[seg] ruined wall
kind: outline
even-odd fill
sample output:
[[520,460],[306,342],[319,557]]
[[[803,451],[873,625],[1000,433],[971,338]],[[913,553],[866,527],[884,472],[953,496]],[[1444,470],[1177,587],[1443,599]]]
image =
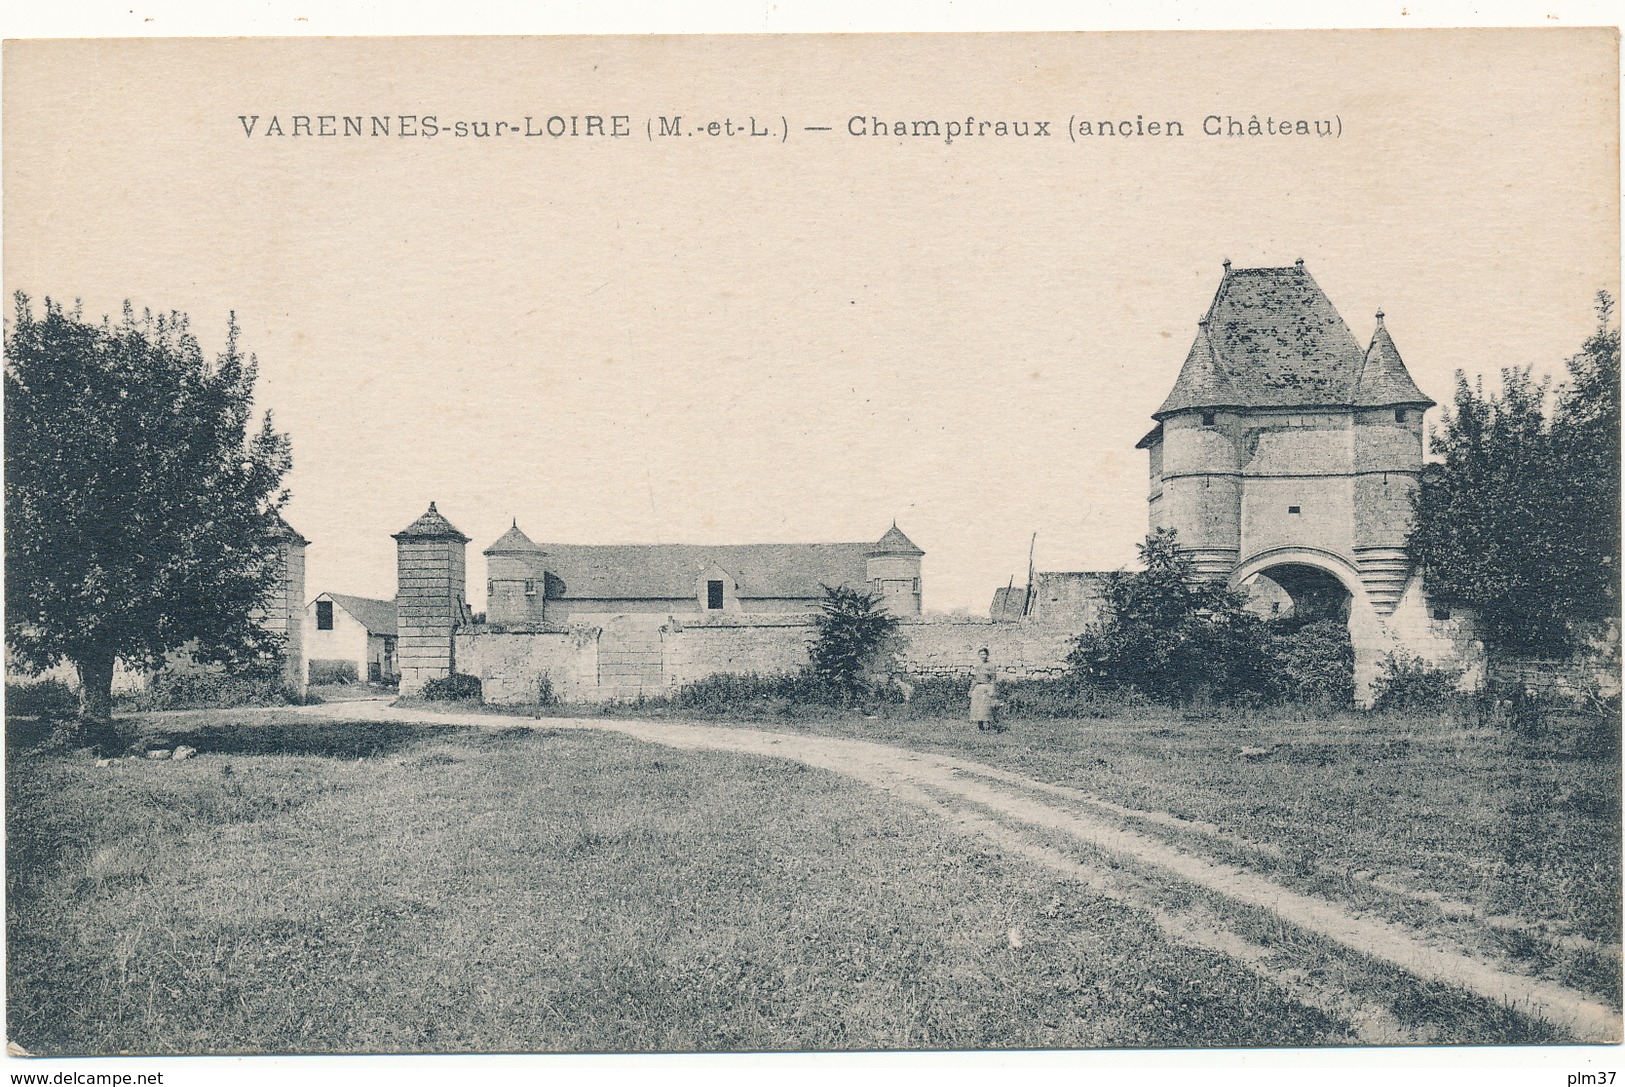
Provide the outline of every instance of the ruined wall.
[[802,616],[763,617],[749,622],[729,622],[711,618],[697,622],[681,619],[667,626],[665,633],[664,682],[673,687],[696,681],[713,674],[774,674],[798,671],[809,662],[808,648],[815,635],[810,615]]
[[985,618],[961,617],[934,618],[914,623],[905,622],[899,630],[905,646],[899,656],[904,672],[924,676],[966,675],[979,661],[979,649],[989,648],[990,659],[1000,675],[1010,678],[1037,678],[1058,676],[1065,671],[1065,661],[1077,633],[1064,626],[1035,623],[1003,623]]

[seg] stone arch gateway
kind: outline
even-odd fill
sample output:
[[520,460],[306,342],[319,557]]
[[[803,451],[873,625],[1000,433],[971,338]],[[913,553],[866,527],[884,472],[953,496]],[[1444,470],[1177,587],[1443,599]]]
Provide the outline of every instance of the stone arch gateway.
[[1243,585],[1267,579],[1292,607],[1345,608],[1354,649],[1357,699],[1369,703],[1382,656],[1399,649],[1444,665],[1470,665],[1463,657],[1482,653],[1457,616],[1449,628],[1439,627],[1407,549],[1423,461],[1424,415],[1435,403],[1415,385],[1379,312],[1370,342],[1364,349],[1300,260],[1290,267],[1235,269],[1226,261],[1218,289],[1199,326],[1173,388],[1153,417],[1157,424],[1138,444],[1149,456],[1149,517],[1151,529],[1174,528],[1199,577]]

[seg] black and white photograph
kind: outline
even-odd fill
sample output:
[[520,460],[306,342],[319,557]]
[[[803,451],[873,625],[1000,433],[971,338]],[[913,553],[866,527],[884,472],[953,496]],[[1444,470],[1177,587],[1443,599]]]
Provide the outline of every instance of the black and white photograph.
[[1557,23],[1511,28],[825,34],[10,37],[3,54],[6,1072],[77,1070],[195,1082],[244,1074],[204,1058],[351,1057],[310,1066],[319,1083],[365,1074],[387,1056],[501,1055],[532,1076],[555,1054],[1211,1055],[1472,1057],[1477,1081],[1612,1084],[1621,1038],[1619,33]]

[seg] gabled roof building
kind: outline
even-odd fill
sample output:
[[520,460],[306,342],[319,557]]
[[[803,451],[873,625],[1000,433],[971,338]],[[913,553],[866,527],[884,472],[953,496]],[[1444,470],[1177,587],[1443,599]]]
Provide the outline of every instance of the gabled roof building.
[[666,544],[591,545],[533,542],[515,523],[487,549],[487,623],[539,627],[560,625],[586,615],[625,614],[783,614],[815,610],[826,587],[845,587],[876,593],[894,615],[919,615],[921,610],[921,566],[924,553],[895,524],[874,543],[748,544],[708,545]]

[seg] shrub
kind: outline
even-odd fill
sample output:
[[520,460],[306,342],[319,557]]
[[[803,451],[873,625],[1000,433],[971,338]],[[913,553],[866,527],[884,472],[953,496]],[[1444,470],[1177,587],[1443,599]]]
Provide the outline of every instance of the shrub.
[[1462,673],[1458,669],[1441,668],[1399,650],[1385,655],[1379,663],[1380,671],[1373,685],[1373,708],[1379,710],[1400,709],[1423,710],[1437,710],[1445,708],[1456,698]]
[[326,685],[356,683],[360,679],[356,663],[350,660],[328,659],[311,659],[309,663],[309,684],[314,685]]
[[1273,685],[1277,696],[1289,701],[1349,704],[1354,696],[1354,652],[1346,621],[1327,619],[1307,623],[1290,632],[1273,633],[1269,643],[1269,652],[1274,668]]
[[544,706],[556,705],[561,701],[555,691],[550,676],[543,674],[538,681],[538,690],[537,705]]
[[483,701],[481,683],[477,676],[453,673],[447,676],[435,678],[425,683],[421,693],[423,699],[431,701]]
[[5,713],[9,716],[29,716],[49,720],[70,719],[79,713],[79,699],[77,694],[66,682],[56,679],[43,679],[35,681],[5,684]]
[[834,706],[844,704],[850,697],[846,689],[836,686],[809,669],[797,672],[768,674],[756,673],[718,673],[679,687],[671,699],[671,704],[679,708],[709,713],[786,711],[792,705]]
[[204,708],[230,708],[239,706],[300,704],[308,701],[285,686],[280,676],[263,673],[240,674],[215,671],[178,672],[161,671],[154,675],[146,690],[119,698],[121,705],[138,712]]
[[888,650],[896,634],[899,619],[883,610],[878,597],[851,588],[823,586],[824,596],[814,622],[817,633],[809,651],[811,672],[822,685],[838,693],[842,700],[848,703],[865,688],[875,686],[877,679],[889,670],[891,655]]
[[1131,688],[1148,698],[1172,702],[1227,700],[1267,693],[1272,687],[1268,631],[1260,619],[1243,609],[1241,595],[1223,585],[1199,580],[1189,557],[1180,550],[1174,530],[1159,529],[1139,546],[1144,570],[1108,576],[1104,589],[1103,619],[1079,637],[1067,661],[1076,678],[1103,688]]

